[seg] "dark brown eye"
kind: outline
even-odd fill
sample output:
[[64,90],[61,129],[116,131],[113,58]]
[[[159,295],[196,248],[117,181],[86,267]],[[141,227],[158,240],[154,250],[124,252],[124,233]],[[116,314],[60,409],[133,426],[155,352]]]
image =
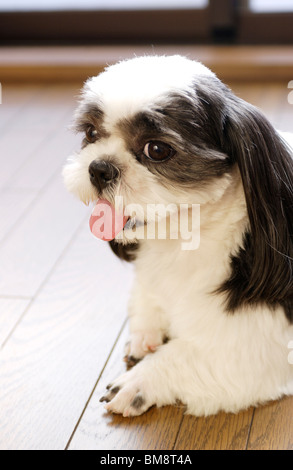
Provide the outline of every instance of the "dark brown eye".
[[97,131],[93,125],[89,125],[86,130],[86,139],[88,143],[93,143],[97,140],[98,136],[98,135]]
[[157,141],[149,141],[145,146],[143,152],[145,156],[154,161],[164,161],[172,157],[176,152],[172,147],[167,144],[163,142]]

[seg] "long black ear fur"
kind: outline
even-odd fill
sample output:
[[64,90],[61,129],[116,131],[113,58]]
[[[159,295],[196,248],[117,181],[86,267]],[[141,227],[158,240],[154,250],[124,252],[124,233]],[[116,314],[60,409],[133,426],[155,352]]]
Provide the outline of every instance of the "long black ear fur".
[[236,97],[226,89],[227,104],[223,126],[222,142],[224,146],[224,150],[239,167],[242,179],[246,200],[250,226],[245,236],[244,245],[237,255],[231,259],[232,275],[219,290],[228,294],[227,310],[234,311],[240,306],[262,302],[272,306],[283,305],[288,320],[293,322],[293,153],[265,117],[253,106]]

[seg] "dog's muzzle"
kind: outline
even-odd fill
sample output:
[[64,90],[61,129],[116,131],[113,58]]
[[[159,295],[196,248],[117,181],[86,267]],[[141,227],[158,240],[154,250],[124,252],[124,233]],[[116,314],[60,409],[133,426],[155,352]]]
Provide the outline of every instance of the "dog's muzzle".
[[98,190],[100,193],[104,189],[111,183],[113,183],[117,179],[119,175],[119,171],[114,165],[109,162],[103,161],[94,161],[90,164],[89,169],[90,181]]

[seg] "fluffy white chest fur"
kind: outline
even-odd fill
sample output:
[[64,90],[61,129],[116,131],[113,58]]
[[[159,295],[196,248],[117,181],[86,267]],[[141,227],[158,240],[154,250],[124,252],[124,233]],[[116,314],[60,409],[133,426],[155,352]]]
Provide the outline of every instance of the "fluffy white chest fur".
[[[129,304],[130,339],[125,351],[127,363],[134,366],[111,384],[101,401],[107,401],[106,410],[128,416],[140,415],[153,405],[161,406],[181,401],[190,413],[197,415],[213,414],[221,410],[233,412],[293,393],[293,366],[289,358],[289,344],[293,339],[293,184],[292,151],[259,111],[236,97],[205,66],[181,57],[143,57],[120,63],[87,82],[75,117],[77,130],[86,133],[81,152],[71,158],[64,170],[66,186],[85,202],[97,200],[97,208],[103,203],[113,209],[119,195],[124,211],[123,230],[107,238],[116,255],[134,263],[136,276]],[[197,249],[182,250],[182,238],[151,239],[146,236],[140,237],[157,217],[151,212],[145,217],[146,209],[151,203],[171,205],[179,210],[182,205],[200,204],[200,242]],[[142,214],[134,216],[129,208],[132,203],[142,208]],[[135,227],[138,232],[134,240],[127,236]]]

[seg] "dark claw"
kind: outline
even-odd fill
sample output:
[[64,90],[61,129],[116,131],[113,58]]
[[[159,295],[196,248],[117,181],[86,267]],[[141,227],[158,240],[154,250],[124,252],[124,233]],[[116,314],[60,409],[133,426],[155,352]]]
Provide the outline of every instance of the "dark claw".
[[164,336],[163,339],[163,344],[165,344],[169,342],[169,337],[168,336]]
[[111,386],[113,385],[109,385],[106,387],[108,391],[109,389],[109,393],[108,393],[100,398],[99,402],[104,402],[104,401],[108,403],[109,402],[113,399],[115,395],[119,392],[120,388],[121,387],[117,386],[111,389]]
[[106,396],[102,396],[104,397],[101,397],[99,401],[101,402],[105,402],[104,401],[108,403],[110,401],[108,397]]
[[141,360],[140,358],[136,358],[133,356],[125,356],[124,359],[125,363],[126,361],[127,367],[128,369],[134,366]]

